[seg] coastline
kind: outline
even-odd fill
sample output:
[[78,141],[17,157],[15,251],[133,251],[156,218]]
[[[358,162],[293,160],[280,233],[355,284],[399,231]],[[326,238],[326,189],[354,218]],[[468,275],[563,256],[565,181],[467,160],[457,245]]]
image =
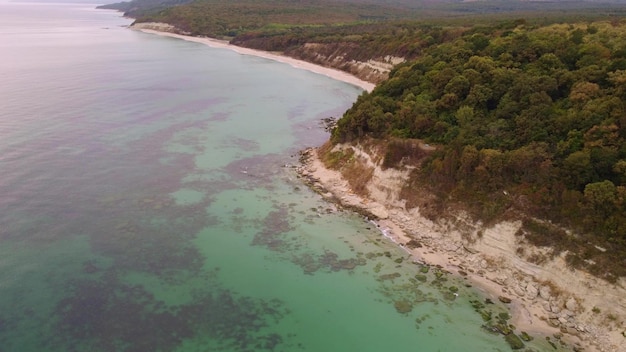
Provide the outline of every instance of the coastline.
[[[463,276],[479,291],[494,301],[504,297],[513,300],[508,305],[512,315],[511,323],[516,326],[517,330],[552,338],[553,342],[565,342],[576,350],[591,352],[626,352],[626,332],[623,326],[610,329],[604,327],[598,316],[590,312],[600,306],[603,315],[612,314],[611,305],[604,301],[613,300],[620,320],[626,315],[626,294],[620,299],[623,287],[609,290],[608,285],[596,287],[598,280],[586,277],[581,280],[581,273],[567,273],[563,262],[545,268],[524,262],[510,253],[513,246],[510,242],[517,228],[515,224],[498,224],[495,229],[485,229],[485,235],[492,243],[467,247],[459,238],[449,238],[450,227],[445,228],[420,216],[418,212],[408,211],[377,197],[364,198],[354,194],[339,171],[327,169],[317,155],[316,149],[308,150],[307,158],[298,172],[315,189],[329,200],[377,218],[375,222],[388,239],[407,251],[414,260],[441,267],[456,275]],[[357,78],[345,72],[328,68],[274,53],[240,47],[216,39],[196,37],[170,32],[175,30],[172,26],[160,28],[154,23],[146,26],[132,26],[131,29],[151,34],[170,37],[198,43],[217,48],[229,49],[243,55],[250,55],[288,64],[295,68],[307,70],[371,91],[376,85]],[[409,249],[405,244],[417,238],[423,246]],[[484,254],[499,260],[495,264],[490,261],[486,264]],[[502,233],[509,238],[500,239]],[[546,286],[548,293],[543,293]],[[565,288],[564,294],[559,292]]]
[[374,89],[375,84],[360,79],[348,73],[338,70],[318,65],[305,61],[292,58],[279,54],[236,46],[224,41],[206,37],[198,37],[170,32],[175,29],[168,25],[156,23],[149,23],[130,26],[129,28],[135,30],[145,33],[174,38],[206,45],[213,48],[219,48],[231,50],[242,55],[248,55],[267,59],[278,62],[287,64],[295,68],[304,70],[329,77],[335,80],[351,84],[364,90],[370,92]]
[[[508,306],[512,316],[510,321],[516,328],[516,333],[523,331],[551,339],[552,343],[565,343],[576,351],[599,352],[626,352],[626,333],[623,326],[609,328],[605,322],[599,321],[595,309],[601,309],[603,314],[615,314],[619,319],[623,319],[626,300],[623,287],[610,288],[608,284],[601,285],[587,274],[578,272],[567,273],[568,269],[557,271],[557,264],[544,268],[523,262],[518,258],[510,263],[502,254],[503,243],[484,245],[467,245],[459,236],[449,235],[455,231],[449,227],[434,223],[420,215],[418,211],[410,211],[377,196],[362,197],[353,193],[347,181],[339,171],[328,169],[319,158],[316,147],[302,152],[301,165],[296,172],[312,188],[329,201],[376,219],[375,224],[388,239],[407,251],[413,260],[440,267],[456,275],[464,277],[473,287],[493,301],[510,299]],[[494,241],[488,237],[513,237],[517,228],[514,223],[503,223],[484,230],[484,242]],[[408,246],[409,241],[418,241],[420,246]]]

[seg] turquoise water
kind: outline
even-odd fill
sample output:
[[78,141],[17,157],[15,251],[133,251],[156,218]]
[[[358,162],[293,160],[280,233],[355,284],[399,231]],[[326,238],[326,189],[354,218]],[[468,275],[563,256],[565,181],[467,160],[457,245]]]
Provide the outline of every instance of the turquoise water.
[[[340,115],[361,92],[358,88],[279,63],[173,39],[134,32],[123,27],[131,22],[114,12],[94,10],[91,5],[0,3],[0,222],[0,351],[510,351],[502,337],[481,330],[483,320],[468,301],[484,300],[462,282],[433,268],[416,279],[421,267],[404,259],[406,254],[384,239],[372,224],[353,214],[339,211],[306,188],[294,175],[298,149],[321,144],[328,137],[319,124],[321,118]],[[487,308],[497,314],[503,310],[495,305]],[[451,293],[450,286],[458,287],[458,297]]]

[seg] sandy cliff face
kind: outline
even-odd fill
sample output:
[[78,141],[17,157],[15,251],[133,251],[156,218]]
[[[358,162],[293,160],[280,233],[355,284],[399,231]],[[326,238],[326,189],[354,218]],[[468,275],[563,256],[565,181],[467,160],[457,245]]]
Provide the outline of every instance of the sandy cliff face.
[[394,66],[405,61],[402,57],[387,56],[374,59],[363,60],[351,59],[353,57],[357,57],[357,51],[360,49],[348,43],[335,43],[331,44],[311,43],[307,43],[303,45],[296,47],[285,52],[285,55],[327,67],[338,69],[349,73],[363,80],[374,83],[379,83],[387,79],[390,71]]
[[412,240],[418,242],[422,247],[408,248],[416,259],[442,266],[452,272],[459,272],[466,275],[480,287],[495,297],[510,298],[514,316],[514,323],[520,330],[537,331],[556,336],[565,335],[564,339],[580,350],[626,352],[626,279],[612,285],[585,272],[568,268],[562,256],[547,260],[539,265],[531,263],[527,258],[535,254],[540,254],[547,250],[526,244],[516,233],[522,225],[520,221],[508,221],[487,227],[461,212],[442,220],[432,221],[423,216],[420,207],[408,208],[402,196],[402,191],[409,179],[410,169],[382,169],[381,155],[376,155],[376,148],[348,145],[336,145],[334,151],[342,150],[352,155],[351,162],[360,164],[359,170],[367,170],[370,176],[361,195],[354,194],[346,177],[352,177],[341,165],[338,170],[329,170],[319,159],[315,150],[308,151],[305,155],[306,162],[300,173],[326,196],[378,218],[380,226],[401,246]]
[[140,23],[136,23],[132,24],[132,29],[143,30],[151,30],[160,32],[173,33],[184,35],[188,35],[190,33],[186,33],[178,28],[172,25],[166,23],[156,22],[144,22]]
[[[379,83],[388,78],[389,73],[394,66],[405,61],[403,57],[397,57],[388,55],[374,59],[361,60],[353,59],[353,57],[358,57],[361,49],[357,46],[347,43],[335,43],[331,44],[313,43],[307,43],[282,52],[276,52],[275,54],[282,55],[299,60],[305,61],[317,65],[342,71],[347,73],[361,80],[375,84]],[[191,34],[169,24],[157,22],[138,22],[131,25],[132,28],[138,30],[145,30],[176,34],[187,36]],[[254,45],[248,46],[251,44],[244,41],[236,44],[237,46],[248,47],[255,50]]]

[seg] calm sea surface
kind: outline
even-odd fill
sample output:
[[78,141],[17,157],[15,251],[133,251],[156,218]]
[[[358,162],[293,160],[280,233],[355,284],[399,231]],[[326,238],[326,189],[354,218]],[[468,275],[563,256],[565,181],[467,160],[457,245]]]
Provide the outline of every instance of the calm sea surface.
[[[387,241],[370,223],[350,213],[338,212],[301,184],[288,164],[297,164],[297,150],[322,143],[328,137],[318,123],[322,117],[338,116],[361,94],[358,88],[276,62],[183,41],[135,32],[125,28],[131,21],[114,12],[95,10],[92,5],[15,3],[0,2],[0,351],[509,351],[502,337],[481,330],[482,318],[468,301],[483,299],[457,280],[433,269],[421,274],[421,267],[403,259],[407,255]],[[459,298],[451,293],[450,286],[458,287]]]

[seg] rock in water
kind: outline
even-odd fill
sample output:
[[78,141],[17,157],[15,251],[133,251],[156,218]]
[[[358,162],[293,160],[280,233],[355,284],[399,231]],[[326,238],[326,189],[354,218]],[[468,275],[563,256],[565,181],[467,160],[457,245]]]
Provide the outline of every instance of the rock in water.
[[513,350],[518,350],[524,348],[524,344],[520,338],[515,334],[511,333],[507,335],[506,334],[505,339],[510,346]]

